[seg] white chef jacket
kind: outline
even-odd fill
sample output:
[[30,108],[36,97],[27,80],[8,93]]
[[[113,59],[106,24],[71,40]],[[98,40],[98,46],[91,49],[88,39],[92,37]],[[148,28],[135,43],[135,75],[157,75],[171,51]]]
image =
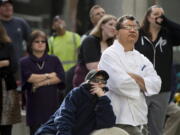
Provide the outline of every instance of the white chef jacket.
[[[111,46],[104,51],[101,57],[98,67],[98,69],[104,70],[108,73],[110,77],[107,84],[110,90],[106,93],[111,100],[114,112],[116,116],[116,123],[119,124],[123,124],[135,126],[146,124],[147,124],[147,114],[148,110],[147,105],[145,99],[145,95],[149,96],[155,94],[156,94],[160,91],[161,85],[161,80],[159,76],[157,74],[151,62],[142,54],[135,50],[126,52],[124,51],[124,47],[118,42],[120,41],[115,40],[112,46]],[[140,76],[144,79],[145,85],[147,92],[143,93],[140,89],[139,85],[136,82],[132,77],[128,75],[129,72],[132,73],[136,74]]]

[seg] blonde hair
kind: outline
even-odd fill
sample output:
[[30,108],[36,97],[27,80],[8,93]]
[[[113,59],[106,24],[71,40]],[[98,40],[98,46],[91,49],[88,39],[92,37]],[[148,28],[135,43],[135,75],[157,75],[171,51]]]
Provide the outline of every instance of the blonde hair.
[[120,128],[116,127],[111,127],[113,128],[107,128],[94,131],[91,135],[129,135],[126,131]]
[[93,35],[97,37],[102,38],[102,31],[101,26],[111,20],[116,20],[118,19],[114,16],[109,14],[104,15],[100,20],[99,20],[97,24],[90,33],[90,35]]

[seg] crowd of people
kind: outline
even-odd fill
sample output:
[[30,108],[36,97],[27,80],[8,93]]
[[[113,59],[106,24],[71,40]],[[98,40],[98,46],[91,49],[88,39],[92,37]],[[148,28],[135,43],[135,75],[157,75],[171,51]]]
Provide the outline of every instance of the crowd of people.
[[26,122],[30,130],[30,135],[116,135],[178,135],[180,127],[180,107],[172,100],[176,91],[176,75],[173,64],[173,46],[180,46],[180,25],[167,18],[162,7],[154,5],[149,8],[146,13],[141,25],[133,15],[124,15],[118,18],[113,15],[106,13],[105,9],[99,5],[95,5],[89,10],[89,15],[93,28],[81,36],[77,33],[67,30],[65,21],[60,15],[56,15],[52,21],[52,35],[48,35],[41,29],[32,30],[28,23],[23,18],[14,17],[13,12],[14,5],[12,0],[0,0],[0,135],[12,135],[12,129],[13,125],[21,121],[21,109],[26,109]]

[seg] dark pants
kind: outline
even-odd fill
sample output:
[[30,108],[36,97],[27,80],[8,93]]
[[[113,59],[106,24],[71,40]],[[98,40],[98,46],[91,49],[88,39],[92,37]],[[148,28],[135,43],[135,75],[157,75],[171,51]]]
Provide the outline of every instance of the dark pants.
[[0,135],[11,135],[12,129],[12,125],[0,125]]
[[147,97],[146,98],[147,103],[148,107],[148,127],[150,135],[163,135],[163,128],[165,120],[165,117],[167,109],[169,99],[170,95],[170,92],[165,92],[161,93]]

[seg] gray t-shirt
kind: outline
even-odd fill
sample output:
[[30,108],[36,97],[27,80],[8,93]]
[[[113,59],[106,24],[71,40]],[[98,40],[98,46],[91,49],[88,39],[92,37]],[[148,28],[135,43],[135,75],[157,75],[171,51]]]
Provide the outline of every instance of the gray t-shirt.
[[31,31],[31,29],[27,22],[24,19],[16,17],[13,17],[11,20],[7,21],[5,21],[1,20],[1,21],[5,28],[12,41],[13,46],[14,46],[17,59],[19,60],[19,58],[23,56],[25,51],[26,47],[23,42],[28,40],[28,37]]

